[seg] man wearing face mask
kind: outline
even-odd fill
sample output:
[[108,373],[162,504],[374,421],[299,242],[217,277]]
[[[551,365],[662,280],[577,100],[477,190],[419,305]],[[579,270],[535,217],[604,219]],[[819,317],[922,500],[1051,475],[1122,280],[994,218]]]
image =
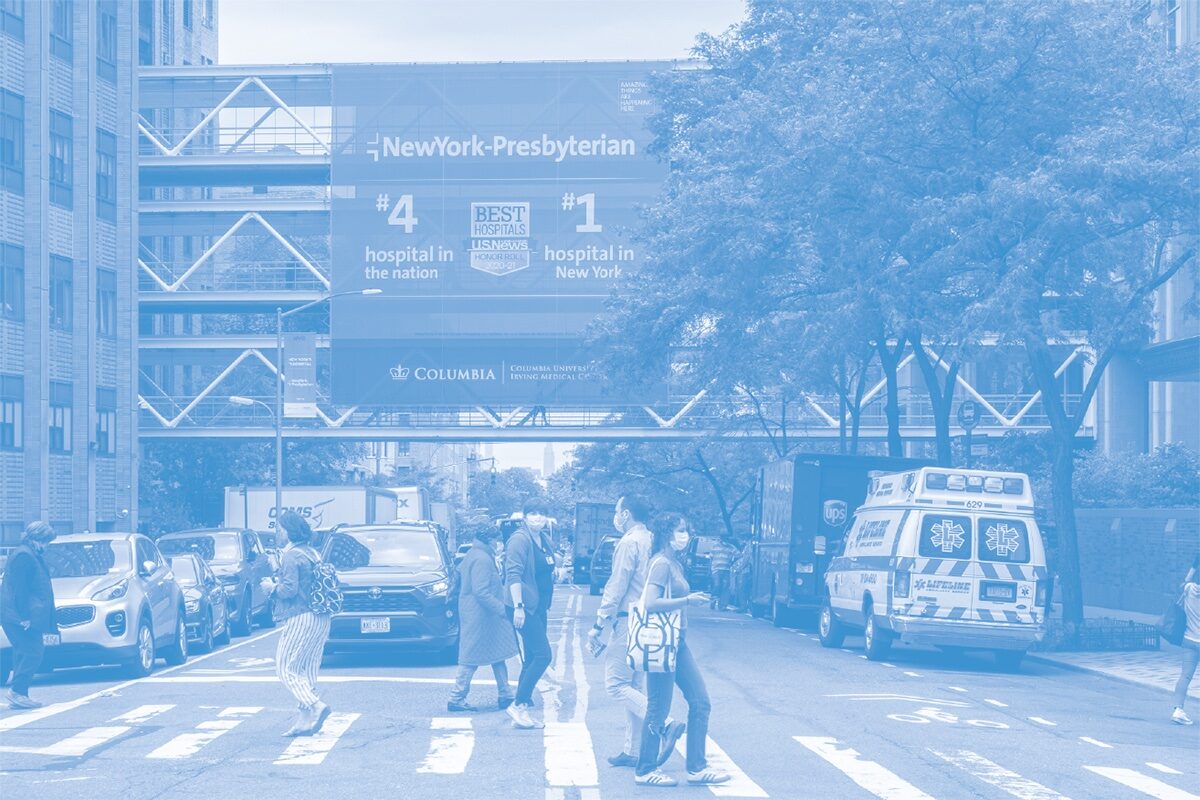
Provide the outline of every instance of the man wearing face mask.
[[24,532],[22,542],[9,556],[0,593],[0,624],[12,646],[12,685],[5,698],[13,709],[33,709],[43,705],[28,696],[29,685],[43,659],[47,640],[56,641],[59,633],[55,617],[55,603],[50,573],[43,557],[44,548],[55,538],[55,531],[44,521],[29,523]]
[[548,613],[553,597],[554,547],[548,533],[548,507],[543,501],[531,498],[524,505],[523,526],[511,535],[506,545],[504,575],[507,588],[505,599],[509,615],[521,641],[523,663],[517,686],[515,700],[506,710],[512,720],[513,727],[522,729],[541,728],[545,725],[532,716],[534,688],[553,660],[547,633]]
[[[649,501],[638,495],[628,495],[619,499],[614,513],[613,526],[622,535],[613,553],[612,571],[604,589],[595,624],[589,632],[589,648],[594,652],[599,651],[601,637],[606,626],[612,628],[605,664],[605,690],[626,708],[626,730],[623,751],[607,759],[613,767],[636,767],[647,700],[641,685],[640,675],[629,666],[626,656],[629,606],[640,598],[645,585],[652,553],[652,535],[647,527],[652,511]],[[663,748],[668,754],[684,731],[685,725],[667,719],[663,736]]]

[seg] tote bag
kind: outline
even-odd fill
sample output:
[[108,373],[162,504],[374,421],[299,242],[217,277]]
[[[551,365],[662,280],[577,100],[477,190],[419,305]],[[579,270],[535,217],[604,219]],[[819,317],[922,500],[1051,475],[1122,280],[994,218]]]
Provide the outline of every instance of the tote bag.
[[[674,672],[681,635],[681,611],[646,612],[646,585],[639,600],[632,604],[629,611],[629,632],[627,648],[627,662],[633,670],[648,672]],[[666,587],[666,598],[671,599],[671,580]]]
[[1158,626],[1160,634],[1165,640],[1174,645],[1179,646],[1182,642],[1187,625],[1186,614],[1183,607],[1184,598],[1182,594],[1173,601],[1163,613]]

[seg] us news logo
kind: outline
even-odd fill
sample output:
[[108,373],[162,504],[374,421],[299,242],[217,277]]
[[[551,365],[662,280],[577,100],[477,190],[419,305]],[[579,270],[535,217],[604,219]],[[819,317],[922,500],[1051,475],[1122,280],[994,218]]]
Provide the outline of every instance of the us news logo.
[[392,379],[399,381],[407,380],[410,374],[410,369],[401,365],[397,365],[389,370]]

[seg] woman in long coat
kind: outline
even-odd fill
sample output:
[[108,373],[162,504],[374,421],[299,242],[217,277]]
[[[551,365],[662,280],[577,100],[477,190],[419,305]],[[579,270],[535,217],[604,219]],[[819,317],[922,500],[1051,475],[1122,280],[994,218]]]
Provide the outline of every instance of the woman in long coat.
[[471,549],[462,560],[460,567],[459,613],[460,619],[459,671],[447,707],[450,712],[473,712],[479,709],[466,702],[472,679],[478,667],[491,665],[496,682],[498,706],[502,711],[512,704],[514,695],[508,681],[507,659],[518,654],[515,632],[506,614],[501,576],[495,560],[495,543],[499,536],[499,529],[488,529],[477,533]]

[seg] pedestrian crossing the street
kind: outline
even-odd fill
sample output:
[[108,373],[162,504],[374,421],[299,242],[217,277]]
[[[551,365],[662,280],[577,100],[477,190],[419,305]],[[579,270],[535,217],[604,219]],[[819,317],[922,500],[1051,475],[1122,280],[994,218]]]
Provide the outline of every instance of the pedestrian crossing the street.
[[[367,721],[388,722],[385,712],[338,711],[331,714],[318,735],[279,742],[277,730],[285,726],[291,712],[254,706],[211,707],[152,704],[131,706],[101,724],[76,731],[34,723],[23,728],[22,739],[41,738],[40,744],[11,744],[12,733],[0,740],[0,772],[12,769],[28,759],[75,760],[80,766],[93,757],[185,762],[191,759],[223,760],[231,751],[281,767],[315,769],[335,764],[340,749],[363,747],[366,736],[354,732]],[[548,721],[543,737],[509,735],[509,728],[486,717],[434,716],[423,724],[426,747],[387,751],[386,769],[442,781],[469,778],[473,764],[481,755],[509,760],[530,756],[529,744],[538,741],[545,754],[547,798],[583,796],[594,800],[635,794],[631,785],[614,795],[607,785],[624,773],[590,774],[586,785],[580,785],[579,773],[556,775],[554,763],[584,764],[594,771],[596,755],[590,748],[592,741],[586,721]],[[778,798],[788,800],[807,797],[799,787],[820,779],[837,785],[837,797],[889,800],[931,800],[948,796],[934,787],[921,787],[910,762],[884,765],[888,758],[861,745],[824,735],[796,735],[783,742],[754,741],[751,753],[741,748],[742,757],[765,752],[776,753],[795,782],[785,785],[774,770],[767,776],[753,776],[716,740],[707,741],[711,765],[732,775],[729,783],[709,787],[709,795],[722,798]],[[1163,800],[1199,800],[1195,765],[1152,762],[1137,765],[1106,763],[1093,755],[1075,767],[1070,786],[1090,780],[1095,788],[1082,797],[1124,797]],[[1011,766],[972,750],[928,748],[923,751],[977,787],[973,796],[1035,800],[1081,800],[1080,794],[1054,788],[1050,778],[1021,775]],[[226,744],[219,754],[213,752],[220,742]]]

